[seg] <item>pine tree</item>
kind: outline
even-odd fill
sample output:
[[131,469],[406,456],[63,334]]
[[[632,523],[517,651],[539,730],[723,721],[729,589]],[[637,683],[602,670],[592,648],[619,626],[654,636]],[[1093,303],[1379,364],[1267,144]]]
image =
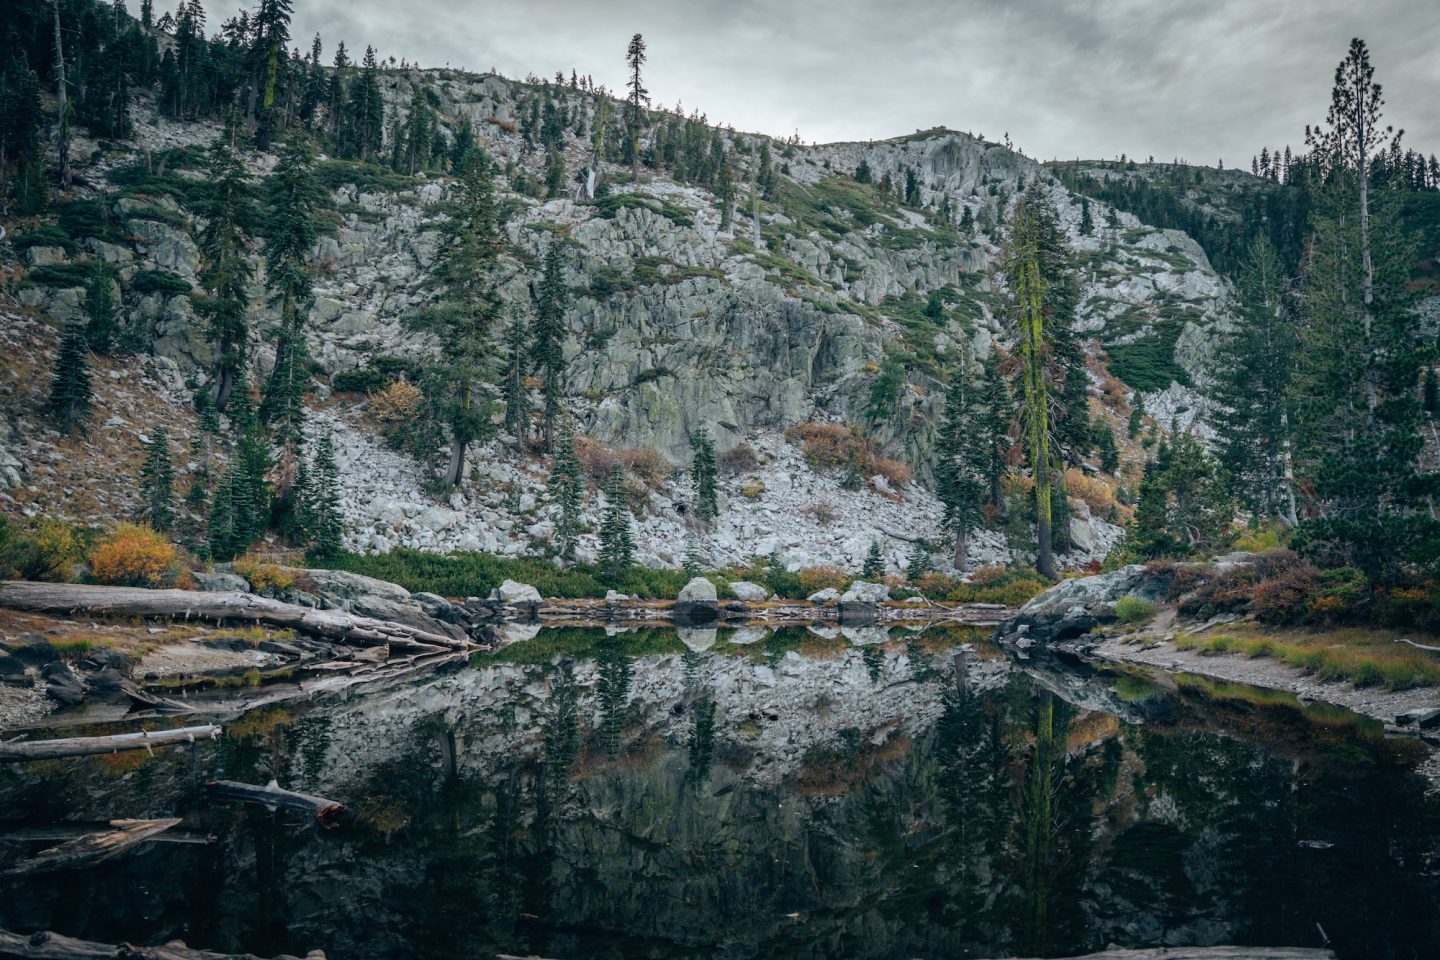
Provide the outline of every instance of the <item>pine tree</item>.
[[695,499],[694,508],[696,517],[704,524],[711,524],[718,514],[717,467],[715,445],[707,425],[702,423],[691,438],[692,456],[691,476]]
[[524,384],[526,355],[526,325],[523,317],[518,310],[512,312],[511,322],[507,331],[507,354],[504,377],[504,428],[523,444],[526,432],[526,422],[530,413],[528,394]]
[[1419,388],[1421,360],[1419,323],[1408,281],[1409,265],[1415,262],[1413,246],[1401,227],[1393,187],[1371,191],[1372,170],[1392,130],[1380,127],[1383,99],[1364,42],[1356,39],[1339,67],[1326,127],[1316,127],[1307,139],[1326,177],[1312,222],[1313,234],[1303,280],[1299,362],[1295,378],[1299,447],[1296,460],[1310,493],[1310,515],[1298,525],[1297,547],[1324,563],[1357,565],[1375,581],[1388,582],[1408,563],[1427,562],[1440,539],[1440,523],[1433,519],[1425,495],[1434,478],[1420,474],[1419,458],[1423,450]]
[[1080,235],[1087,237],[1093,235],[1094,229],[1094,224],[1090,209],[1090,203],[1088,198],[1081,198],[1081,217],[1079,227]]
[[872,182],[872,171],[866,159],[862,158],[854,171],[853,178],[857,183],[864,184],[868,184]]
[[646,45],[641,33],[635,33],[628,44],[626,59],[629,71],[626,118],[629,159],[631,164],[632,182],[637,182],[639,177],[640,147],[640,137],[644,124],[644,108],[648,103],[648,92],[642,84],[641,68],[646,60]]
[[247,317],[250,270],[246,257],[248,243],[247,214],[251,197],[244,168],[222,135],[210,148],[208,175],[210,198],[203,211],[207,224],[199,239],[203,260],[198,282],[206,295],[196,303],[197,310],[208,319],[208,330],[214,353],[214,377],[213,398],[218,409],[226,410],[238,381],[243,380],[248,363],[250,334]]
[[1260,233],[1253,242],[1240,279],[1241,321],[1214,350],[1210,372],[1215,385],[1210,393],[1209,423],[1216,436],[1219,462],[1235,482],[1243,504],[1258,518],[1278,518],[1293,527],[1297,521],[1291,438],[1290,389],[1298,345],[1295,328],[1284,304],[1286,283],[1280,258],[1267,237]]
[[319,235],[317,216],[329,205],[327,195],[313,173],[313,155],[307,144],[297,136],[288,141],[266,186],[266,198],[272,211],[267,232],[265,282],[271,293],[270,302],[280,310],[275,359],[260,409],[261,419],[270,426],[284,466],[297,460],[305,414],[304,398],[309,386],[309,358],[304,328],[309,309],[313,276],[307,258]]
[[341,507],[339,487],[339,470],[335,459],[333,436],[327,431],[319,437],[309,478],[311,490],[308,518],[309,533],[312,540],[311,554],[318,558],[329,559],[338,555],[343,545],[343,515]]
[[862,579],[869,581],[877,580],[883,577],[885,572],[885,563],[881,546],[878,540],[872,540],[863,563],[861,574]]
[[1100,458],[1101,471],[1114,475],[1119,468],[1119,460],[1113,428],[1108,419],[1102,419],[1093,427],[1092,431],[1096,438],[1096,443]]
[[1162,441],[1155,461],[1147,462],[1140,486],[1138,503],[1121,549],[1123,553],[1136,559],[1179,558],[1208,554],[1223,544],[1233,511],[1223,471],[1192,434],[1179,432],[1168,445]]
[[551,494],[560,510],[554,527],[559,558],[569,560],[573,555],[575,544],[581,529],[581,515],[584,493],[584,479],[581,466],[575,452],[573,430],[568,426],[562,430],[557,444],[550,482]]
[[530,355],[531,362],[540,376],[543,407],[543,442],[546,453],[553,451],[555,423],[560,413],[565,369],[564,345],[565,329],[565,314],[569,304],[569,291],[564,278],[564,252],[561,243],[556,239],[547,251],[543,276],[539,286],[536,318]]
[[48,400],[49,413],[58,421],[62,434],[85,433],[85,422],[89,416],[93,399],[86,333],[84,325],[72,320],[66,324],[61,337]]
[[1003,505],[1002,484],[1007,468],[1006,456],[1010,446],[1010,425],[1014,417],[1013,404],[1009,388],[1002,374],[999,354],[992,353],[984,362],[984,378],[981,385],[980,398],[982,409],[980,428],[983,457],[981,463],[983,478],[988,491],[987,499],[990,505],[997,510]]
[[463,159],[458,194],[445,225],[433,275],[444,287],[444,298],[440,307],[421,318],[421,323],[434,329],[442,338],[442,356],[427,388],[450,433],[450,456],[444,475],[445,484],[456,487],[462,478],[468,445],[490,435],[490,404],[477,392],[489,369],[492,350],[489,338],[500,312],[497,269],[504,245],[500,230],[489,158],[477,151]]
[[1033,481],[1036,513],[1037,571],[1054,580],[1057,576],[1053,556],[1054,496],[1057,476],[1061,474],[1062,429],[1074,418],[1063,407],[1058,418],[1051,406],[1064,397],[1064,382],[1080,372],[1057,367],[1068,359],[1062,349],[1066,345],[1078,294],[1069,267],[1067,251],[1053,211],[1040,189],[1033,187],[1017,200],[1003,268],[1011,296],[1011,312],[1023,364],[1023,395],[1022,424]]
[[613,468],[605,488],[606,505],[602,518],[600,537],[601,546],[599,567],[603,575],[613,581],[623,576],[633,564],[635,548],[632,529],[632,518],[628,493],[625,486],[625,477],[622,468],[617,463]]
[[149,441],[145,444],[146,456],[140,474],[142,495],[144,502],[144,513],[153,527],[158,530],[169,530],[174,518],[174,475],[167,434],[163,425],[157,425]]
[[907,564],[906,575],[909,582],[913,584],[930,571],[930,553],[928,544],[923,540],[918,540],[913,546]]
[[945,508],[941,526],[954,537],[953,563],[957,571],[964,572],[967,568],[968,537],[971,531],[982,525],[984,518],[982,507],[986,498],[985,475],[992,453],[990,441],[983,424],[984,413],[979,407],[973,386],[970,382],[969,355],[967,350],[955,370],[951,371],[943,420],[936,443],[935,485],[937,495]]
[[268,151],[271,141],[283,124],[279,99],[290,64],[288,50],[291,15],[291,0],[260,0],[259,7],[252,21],[255,39],[252,48],[252,56],[259,81],[257,90],[251,93],[256,127],[255,137],[257,148]]
[[98,266],[86,286],[87,340],[91,348],[100,353],[109,353],[114,346],[116,331],[116,305],[114,295],[114,284],[110,271]]
[[384,103],[379,84],[377,58],[373,47],[367,46],[360,73],[347,86],[345,98],[346,116],[341,131],[341,141],[348,153],[362,162],[369,161],[378,154],[382,146],[385,120]]
[[731,156],[729,152],[725,151],[717,172],[717,187],[716,191],[720,202],[720,228],[721,232],[727,232],[731,229],[733,217],[733,210],[735,202],[735,192],[734,175]]

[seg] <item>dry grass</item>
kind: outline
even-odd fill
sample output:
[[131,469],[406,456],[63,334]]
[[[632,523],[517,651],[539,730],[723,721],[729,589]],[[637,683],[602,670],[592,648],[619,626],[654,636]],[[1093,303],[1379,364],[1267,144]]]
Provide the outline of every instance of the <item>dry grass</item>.
[[1401,631],[1357,627],[1316,630],[1283,630],[1267,629],[1256,624],[1238,624],[1223,633],[1178,637],[1175,643],[1180,650],[1193,650],[1206,655],[1229,654],[1271,658],[1328,681],[1351,681],[1357,686],[1383,686],[1391,690],[1440,685],[1440,656],[1396,641],[1403,635]]

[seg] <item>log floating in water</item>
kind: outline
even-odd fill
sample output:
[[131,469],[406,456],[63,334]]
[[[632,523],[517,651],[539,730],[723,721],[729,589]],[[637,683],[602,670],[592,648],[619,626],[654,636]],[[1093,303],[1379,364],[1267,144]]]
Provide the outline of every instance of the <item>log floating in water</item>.
[[[0,958],[12,958],[16,960],[263,960],[251,954],[218,953],[190,948],[181,941],[171,941],[160,946],[140,947],[124,944],[115,945],[77,939],[50,932],[40,932],[24,935],[0,929]],[[306,954],[305,960],[325,960],[325,953],[319,949]],[[274,960],[300,960],[290,955],[281,955]]]
[[281,788],[273,778],[267,785],[261,786],[232,781],[218,780],[207,781],[205,787],[207,795],[212,799],[255,803],[274,808],[298,809],[310,812],[323,823],[334,824],[344,812],[344,806],[340,802],[321,797],[299,793]]
[[218,725],[209,724],[197,726],[105,736],[69,738],[35,741],[17,741],[0,743],[0,762],[13,762],[101,754],[195,742],[199,740],[219,738],[222,728]]
[[98,864],[110,859],[138,844],[179,824],[182,818],[165,818],[148,820],[117,820],[111,822],[112,828],[103,831],[87,834],[43,851],[0,873],[0,879],[10,879]]
[[396,622],[358,616],[339,610],[320,610],[239,592],[207,592],[172,589],[157,590],[94,585],[9,581],[0,583],[0,605],[28,612],[58,614],[86,613],[91,615],[250,622],[294,630],[334,641],[377,646],[399,641],[456,649],[470,648],[469,642]]
[[[46,824],[15,822],[0,822],[0,843],[31,843],[39,841],[65,841],[117,828],[130,821],[124,820],[104,821],[64,821]],[[201,831],[170,829],[163,833],[145,837],[145,842],[206,845],[215,841],[215,836]]]
[[1149,949],[1121,949],[1069,958],[1067,960],[1335,960],[1335,954],[1328,949],[1285,947],[1212,946],[1208,947],[1164,947]]

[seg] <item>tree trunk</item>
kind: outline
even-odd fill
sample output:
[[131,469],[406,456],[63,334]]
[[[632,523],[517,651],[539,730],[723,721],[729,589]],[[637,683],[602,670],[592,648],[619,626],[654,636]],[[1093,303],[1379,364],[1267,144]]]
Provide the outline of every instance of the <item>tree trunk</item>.
[[357,616],[341,610],[318,610],[245,593],[231,592],[204,592],[173,589],[156,590],[107,586],[10,581],[0,583],[0,606],[29,612],[59,614],[82,613],[101,616],[195,619],[256,623],[294,630],[333,641],[374,647],[396,641],[410,641],[452,649],[467,649],[470,642],[405,624]]
[[56,136],[59,165],[60,186],[62,191],[69,191],[72,184],[69,150],[70,146],[68,96],[67,97],[65,64],[63,50],[59,0],[52,0],[54,32],[56,85],[57,89],[57,129]]
[[0,762],[12,762],[103,754],[162,746],[193,743],[198,740],[219,738],[222,728],[216,724],[104,736],[70,738],[36,741],[16,741],[0,743]]
[[449,486],[458,486],[462,478],[463,474],[466,444],[458,437],[451,440],[450,452],[444,479],[445,484]]
[[1051,525],[1051,518],[1047,515],[1040,515],[1037,520],[1037,556],[1036,563],[1037,571],[1043,576],[1051,580],[1059,580],[1054,564]]
[[116,820],[111,822],[111,829],[85,835],[45,850],[0,873],[0,879],[23,877],[78,867],[92,866],[104,862],[182,822],[182,817],[147,820]]
[[962,527],[956,534],[953,561],[954,568],[959,573],[968,573],[968,530]]
[[[217,953],[189,948],[183,941],[175,940],[159,946],[135,947],[128,944],[113,945],[77,939],[46,931],[24,935],[0,929],[0,958],[12,958],[16,960],[155,960],[262,960],[251,954]],[[315,950],[306,955],[306,960],[326,960],[323,951]],[[290,955],[281,955],[274,960],[298,960]]]

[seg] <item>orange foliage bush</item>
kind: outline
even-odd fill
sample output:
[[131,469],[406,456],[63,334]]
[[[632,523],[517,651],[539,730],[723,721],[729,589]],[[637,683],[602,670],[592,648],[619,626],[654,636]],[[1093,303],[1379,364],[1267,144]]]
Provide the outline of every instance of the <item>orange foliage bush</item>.
[[807,597],[816,592],[829,588],[844,590],[850,581],[850,575],[844,570],[836,566],[828,565],[801,568],[797,573],[801,591]]
[[371,410],[376,419],[385,424],[397,424],[411,422],[417,414],[423,399],[421,388],[402,380],[393,382],[382,389],[371,398],[370,405]]
[[1064,476],[1066,491],[1070,496],[1085,501],[1093,515],[1103,518],[1108,517],[1116,502],[1111,488],[1099,479],[1073,467],[1066,469]]
[[847,467],[853,462],[861,474],[867,477],[882,475],[893,489],[901,489],[909,483],[912,477],[911,469],[899,461],[879,455],[870,439],[862,436],[856,427],[837,424],[807,422],[793,427],[786,432],[787,439],[800,445],[808,462],[815,467]]
[[160,587],[172,585],[181,573],[176,549],[159,534],[148,527],[124,523],[97,545],[90,553],[89,564],[92,576],[100,583],[135,587]]
[[595,483],[604,483],[608,478],[613,467],[617,464],[632,478],[647,488],[657,487],[671,471],[671,465],[665,457],[653,449],[645,448],[611,448],[586,436],[576,436],[575,441],[575,452],[585,474]]

